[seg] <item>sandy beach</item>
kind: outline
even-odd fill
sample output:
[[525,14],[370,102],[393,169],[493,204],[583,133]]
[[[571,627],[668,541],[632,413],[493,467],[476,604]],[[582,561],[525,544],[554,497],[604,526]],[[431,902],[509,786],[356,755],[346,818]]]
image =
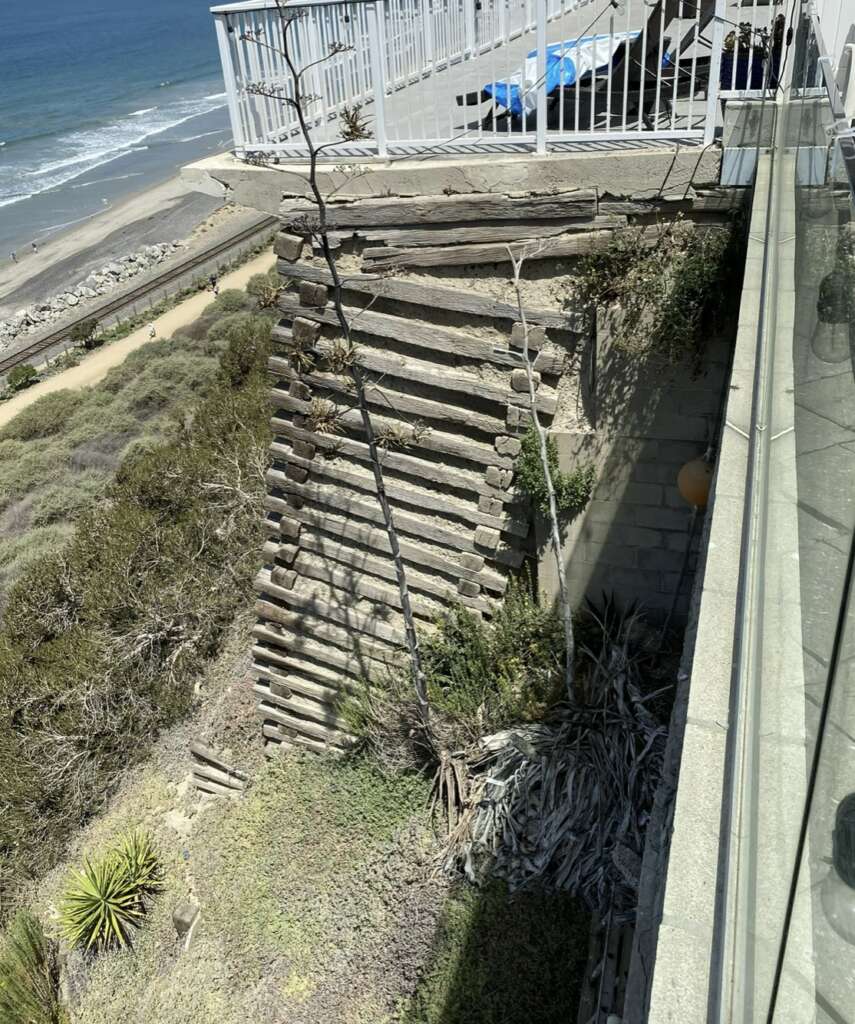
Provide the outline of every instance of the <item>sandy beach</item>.
[[[24,409],[43,396],[65,389],[78,389],[98,383],[113,368],[121,364],[129,354],[150,341],[149,325],[145,325],[126,337],[91,353],[79,365],[56,374],[36,384],[0,405],[0,427],[5,425]],[[157,338],[170,337],[181,328],[193,322],[214,299],[208,291],[192,296],[153,320]],[[244,288],[252,275],[270,270],[276,264],[272,252],[265,251],[247,263],[222,277],[219,282],[222,288]]]
[[84,279],[91,271],[99,269],[117,257],[127,255],[156,242],[210,238],[220,230],[240,229],[242,219],[258,215],[238,207],[224,205],[223,200],[190,190],[178,175],[168,181],[139,193],[63,233],[55,235],[35,252],[25,251],[18,254],[18,263],[14,263],[6,256],[0,267],[0,319],[32,303],[49,299]]

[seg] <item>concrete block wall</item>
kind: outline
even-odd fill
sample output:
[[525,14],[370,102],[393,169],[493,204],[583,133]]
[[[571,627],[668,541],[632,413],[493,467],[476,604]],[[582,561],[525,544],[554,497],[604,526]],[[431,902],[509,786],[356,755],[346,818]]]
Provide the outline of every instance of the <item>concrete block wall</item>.
[[[701,364],[673,366],[618,350],[611,341],[606,323],[598,323],[599,375],[585,398],[590,428],[555,432],[561,468],[567,470],[592,459],[599,474],[594,496],[586,510],[566,528],[563,558],[571,598],[576,605],[588,597],[597,600],[604,591],[618,592],[624,601],[638,600],[653,621],[665,618],[675,604],[674,624],[684,623],[702,529],[701,514],[693,521],[692,512],[677,490],[677,475],[685,462],[703,455],[716,436],[728,363],[728,342],[718,338],[709,339]],[[540,588],[551,596],[557,592],[556,567],[549,551],[541,552]]]

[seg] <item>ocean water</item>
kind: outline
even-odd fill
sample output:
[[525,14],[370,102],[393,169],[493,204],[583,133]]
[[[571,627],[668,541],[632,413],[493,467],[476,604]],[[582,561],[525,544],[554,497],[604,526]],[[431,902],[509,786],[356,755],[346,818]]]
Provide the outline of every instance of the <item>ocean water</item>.
[[183,164],[228,147],[230,138],[210,0],[0,0],[0,260],[13,248],[22,248],[91,217],[131,194],[169,177]]

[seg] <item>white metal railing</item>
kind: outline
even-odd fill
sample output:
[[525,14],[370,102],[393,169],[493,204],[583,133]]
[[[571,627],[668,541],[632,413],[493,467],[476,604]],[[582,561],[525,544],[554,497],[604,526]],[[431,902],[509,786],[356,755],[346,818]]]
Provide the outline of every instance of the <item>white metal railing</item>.
[[[749,88],[766,31],[771,31],[779,5],[746,0],[745,21],[752,27],[739,35],[736,18],[726,20],[724,0],[290,0],[279,8],[274,0],[253,0],[213,8],[236,152],[243,157],[304,157],[308,150],[292,103],[294,81],[283,51],[283,37],[294,68],[302,72],[303,113],[314,146],[323,146],[325,156],[477,152],[514,148],[544,151],[572,141],[674,139],[711,142],[716,128],[723,41],[731,27],[737,32],[730,88],[740,91],[747,66]],[[342,139],[344,108],[357,109],[371,137]],[[766,73],[765,84],[775,85],[775,73]]]

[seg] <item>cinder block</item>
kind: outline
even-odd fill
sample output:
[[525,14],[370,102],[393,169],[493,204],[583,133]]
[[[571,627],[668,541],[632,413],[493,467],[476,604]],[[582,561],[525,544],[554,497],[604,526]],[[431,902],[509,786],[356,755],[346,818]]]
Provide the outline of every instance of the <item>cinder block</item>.
[[312,393],[311,390],[303,381],[297,380],[292,380],[289,389],[289,396],[305,401],[310,401]]
[[320,326],[313,321],[300,317],[296,317],[292,324],[292,335],[296,343],[301,346],[313,346],[319,336]]
[[294,262],[299,259],[302,254],[304,243],[304,239],[300,236],[284,232],[279,232],[276,236],[274,243],[274,251],[277,256],[289,262]]
[[270,690],[273,695],[285,699],[289,699],[293,696],[293,692],[290,687],[283,683],[275,680],[270,680]]
[[481,591],[481,587],[473,581],[462,579],[458,581],[458,592],[469,597],[475,597],[479,595]]
[[459,557],[460,563],[467,569],[474,572],[479,572],[484,568],[485,560],[482,556],[471,553],[462,553]]
[[299,552],[299,547],[295,545],[280,544],[275,557],[289,566],[294,560]]
[[292,569],[287,569],[280,567],[274,567],[271,572],[271,579],[273,583],[285,589],[292,589],[297,579],[297,573]]
[[500,535],[498,530],[492,529],[485,526],[477,526],[474,535],[474,542],[477,547],[488,550],[492,553],[497,550],[500,540]]
[[663,489],[660,485],[636,483],[630,482],[625,487],[621,497],[624,502],[637,505],[660,506],[663,502]]
[[[523,369],[514,369],[511,374],[511,386],[513,390],[519,393],[527,393],[529,390],[529,383],[527,371]],[[532,370],[532,381],[535,391],[539,386],[541,378],[538,372]]]
[[303,467],[293,464],[289,462],[286,467],[285,473],[286,477],[297,482],[301,483],[305,482],[309,475],[309,471]]
[[304,507],[304,499],[293,493],[285,494],[285,501],[292,509],[299,510]]
[[298,521],[285,516],[280,518],[279,527],[280,535],[291,540],[297,540],[300,534],[302,524]]
[[490,515],[497,516],[502,513],[503,506],[501,501],[483,495],[480,496],[478,506],[480,511],[484,512]]
[[498,435],[495,441],[494,446],[497,453],[504,456],[515,457],[518,455],[521,449],[521,443],[518,439],[503,435]]
[[310,443],[302,440],[294,440],[292,444],[292,450],[296,456],[309,460],[313,459],[316,453],[316,446]]
[[299,285],[299,300],[301,305],[316,308],[324,308],[328,300],[328,290],[326,285],[307,281],[301,281]]
[[498,468],[500,467],[491,466],[486,469],[485,476],[485,480],[489,485],[497,488],[503,486],[501,482],[503,471]]
[[638,551],[638,568],[666,572],[675,572],[679,573],[682,567],[685,555],[676,551],[658,548]]
[[601,544],[597,543],[585,543],[583,547],[582,557],[588,562],[596,565],[614,567],[624,569],[634,569],[637,565],[638,548],[630,546],[624,546],[614,543]]
[[[539,350],[545,344],[548,339],[544,328],[528,325],[528,346],[530,350],[535,351]],[[511,339],[511,346],[520,349],[524,348],[525,340],[525,333],[522,323],[515,323],[512,328]]]
[[636,506],[634,512],[637,525],[664,530],[685,530],[688,522],[689,510],[682,512],[673,509]]

